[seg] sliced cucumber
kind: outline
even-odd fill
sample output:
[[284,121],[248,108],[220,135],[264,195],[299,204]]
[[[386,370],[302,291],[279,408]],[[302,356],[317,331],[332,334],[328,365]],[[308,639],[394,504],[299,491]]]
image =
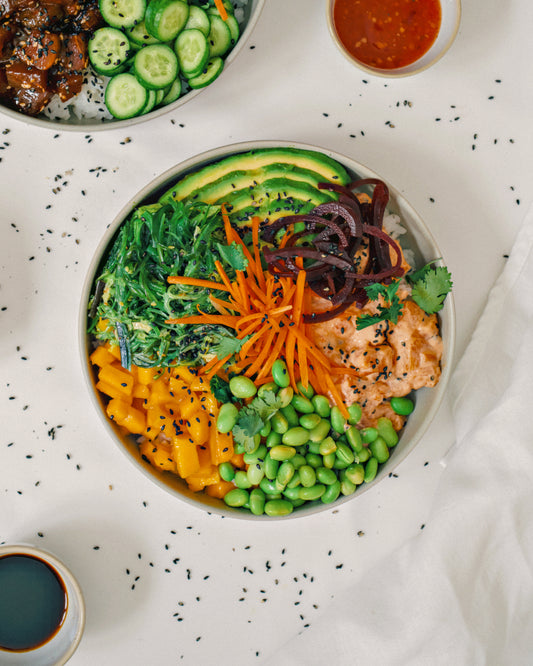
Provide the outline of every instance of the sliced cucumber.
[[121,73],[111,78],[107,85],[105,93],[105,103],[108,109],[113,116],[118,119],[127,119],[139,115],[147,103],[148,93],[146,89],[136,78],[132,73]]
[[143,19],[146,9],[146,0],[99,0],[99,7],[101,15],[108,25],[115,28],[130,28]]
[[211,24],[210,32],[208,38],[211,57],[222,56],[231,48],[231,32],[225,21],[218,15],[213,14],[210,18]]
[[199,75],[203,70],[210,56],[210,50],[206,36],[198,29],[184,29],[178,36],[175,42],[174,49],[177,55],[180,71],[188,78]]
[[[223,4],[225,8],[228,15],[233,14],[234,12],[234,8],[230,0],[223,0],[222,4]],[[218,9],[215,5],[211,4],[210,4],[207,9],[208,14],[213,14],[220,15]]]
[[205,10],[195,5],[190,5],[189,12],[189,16],[187,22],[184,27],[184,29],[199,29],[207,37],[210,31],[210,20],[208,15]]
[[151,0],[147,7],[145,17],[145,22],[148,33],[162,42],[168,42],[174,40],[179,33],[184,27],[187,22],[189,14],[189,7],[187,3],[181,0]]
[[152,44],[141,49],[135,54],[134,65],[135,77],[148,89],[153,89],[164,88],[172,83],[177,76],[179,71],[177,56],[169,46],[162,44]]
[[103,27],[94,32],[88,44],[88,54],[90,62],[97,73],[109,76],[116,72],[123,64],[127,60],[130,50],[129,40],[122,31],[111,27]]
[[141,46],[151,44],[158,43],[158,40],[147,32],[145,22],[144,20],[143,20],[136,24],[132,27],[126,30],[127,35],[132,45]]
[[162,106],[170,104],[177,100],[181,96],[182,90],[182,81],[178,76],[171,85],[166,92],[160,104]]
[[224,62],[221,57],[218,56],[213,58],[208,61],[206,66],[201,74],[195,77],[188,79],[188,82],[191,88],[196,89],[205,87],[212,83],[221,73],[224,66]]
[[157,98],[155,90],[148,90],[147,100],[145,105],[139,114],[139,115],[143,115],[150,112],[155,106]]
[[239,24],[236,18],[232,15],[228,15],[226,22],[225,22],[230,31],[231,37],[231,46],[233,47],[237,42],[240,36],[240,29]]

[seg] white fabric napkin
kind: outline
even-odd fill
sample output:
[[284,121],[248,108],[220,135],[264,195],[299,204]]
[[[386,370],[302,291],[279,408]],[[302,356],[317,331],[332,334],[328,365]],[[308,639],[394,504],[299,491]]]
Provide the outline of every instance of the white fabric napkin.
[[493,665],[518,666],[533,664],[533,207],[525,220],[505,269],[495,284],[474,335],[452,378],[456,443],[450,452],[425,529],[391,556],[334,603],[307,631],[285,645],[271,660],[278,666],[312,666],[325,664],[387,666]]

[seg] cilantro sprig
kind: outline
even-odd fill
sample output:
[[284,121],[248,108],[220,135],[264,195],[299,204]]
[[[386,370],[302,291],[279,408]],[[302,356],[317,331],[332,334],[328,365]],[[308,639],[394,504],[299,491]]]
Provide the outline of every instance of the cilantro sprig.
[[374,315],[367,314],[357,317],[357,329],[360,330],[381,322],[388,320],[396,324],[403,310],[403,305],[399,299],[397,292],[401,280],[396,280],[387,285],[379,283],[374,283],[365,287],[365,290],[370,300],[375,302],[381,295],[386,305],[378,304],[377,308],[378,312]]
[[256,397],[247,405],[240,409],[236,424],[232,430],[233,437],[235,442],[243,445],[246,452],[251,452],[256,448],[254,438],[264,427],[267,423],[282,406],[282,401],[272,390],[265,390],[261,396]]
[[430,262],[407,278],[412,286],[411,298],[428,314],[432,314],[440,311],[443,307],[446,296],[452,290],[453,284],[450,273],[446,266],[435,266],[435,262]]

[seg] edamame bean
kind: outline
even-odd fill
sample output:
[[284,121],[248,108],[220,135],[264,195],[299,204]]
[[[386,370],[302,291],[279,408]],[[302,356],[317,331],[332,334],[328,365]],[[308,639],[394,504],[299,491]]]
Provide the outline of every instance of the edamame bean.
[[311,501],[318,499],[323,495],[326,490],[326,486],[322,484],[316,484],[310,487],[303,487],[299,488],[299,498],[304,500]]
[[272,426],[272,430],[277,433],[282,434],[286,432],[289,428],[288,422],[284,415],[279,411],[271,417],[270,421]]
[[326,396],[316,394],[318,395],[313,396],[311,400],[315,410],[322,418],[328,418],[331,412],[331,408],[328,400]]
[[347,479],[341,481],[341,494],[345,496],[346,496],[350,495],[354,493],[356,489],[356,485]]
[[265,499],[265,495],[260,488],[255,488],[250,491],[249,501],[251,513],[255,515],[261,515],[264,513]]
[[272,430],[268,435],[266,438],[266,446],[269,448],[281,443],[281,434]]
[[337,444],[332,437],[327,437],[319,443],[319,453],[324,456],[335,452],[337,448]]
[[300,477],[299,472],[296,468],[292,477],[288,483],[287,484],[287,488],[293,488],[299,486],[301,482],[300,481]]
[[274,482],[275,488],[278,493],[282,493],[285,489],[286,488],[286,484],[282,483],[281,481],[276,478]]
[[331,409],[330,419],[331,423],[331,426],[336,433],[342,434],[344,433],[346,424],[346,420],[338,407],[335,404]]
[[279,492],[275,491],[277,492],[266,494],[265,493],[265,497],[267,501],[280,499],[283,497],[282,496],[281,492]]
[[292,501],[299,499],[299,488],[295,487],[288,487],[284,490],[283,494],[285,497]]
[[239,454],[244,454],[245,452],[244,445],[241,443],[236,443],[235,441],[234,446],[234,453]]
[[306,457],[307,466],[308,465],[316,469],[317,468],[321,466],[322,466],[322,458],[323,457],[318,454],[308,453]]
[[295,468],[295,469],[299,469],[301,466],[306,464],[306,460],[305,456],[297,452],[293,458],[291,458],[291,462]]
[[313,413],[309,414],[304,414],[299,417],[299,424],[303,427],[310,431],[311,431],[319,425],[322,419],[317,413]]
[[314,391],[311,385],[309,383],[307,387],[306,387],[301,383],[303,382],[297,382],[297,387],[300,393],[304,395],[307,399],[312,399],[314,395]]
[[238,408],[232,403],[225,403],[220,408],[216,424],[218,432],[226,434],[230,432],[235,425],[238,417]]
[[277,396],[281,402],[281,407],[285,407],[289,405],[294,395],[294,391],[292,387],[288,386],[279,390]]
[[231,392],[236,398],[243,399],[250,398],[256,395],[257,389],[253,381],[247,377],[243,376],[235,376],[230,379],[229,386]]
[[330,431],[331,427],[330,423],[325,419],[321,419],[317,426],[310,431],[309,440],[315,442],[320,442],[327,437]]
[[251,486],[257,486],[265,475],[263,463],[257,462],[249,465],[247,469],[247,476]]
[[230,462],[224,462],[219,464],[218,468],[221,479],[225,481],[229,482],[233,481],[235,474],[235,469]]
[[380,463],[384,463],[389,459],[390,455],[389,450],[387,444],[384,439],[379,435],[373,442],[368,445],[370,449],[374,458]]
[[279,493],[276,489],[275,482],[274,480],[269,479],[265,476],[261,481],[259,485],[260,489],[267,495],[273,495]]
[[295,471],[294,467],[290,461],[285,461],[280,465],[276,479],[284,488],[291,480],[294,475]]
[[378,435],[377,429],[372,427],[367,427],[362,429],[361,429],[360,433],[362,438],[363,443],[369,444],[371,442],[375,440]]
[[314,412],[314,407],[311,401],[306,397],[302,395],[295,394],[291,402],[291,403],[295,410],[301,413],[310,414]]
[[333,465],[333,469],[339,470],[343,470],[347,468],[350,464],[338,458],[336,456]]
[[320,454],[320,443],[318,442],[308,442],[308,453],[311,453],[316,455]]
[[398,443],[399,437],[397,432],[395,431],[391,421],[385,417],[379,417],[377,423],[377,430],[379,435],[385,440],[386,444],[390,447],[394,447]]
[[354,451],[358,452],[363,448],[363,444],[360,432],[356,427],[352,425],[346,431],[346,438],[348,442]]
[[373,457],[368,460],[366,464],[365,469],[364,482],[367,483],[373,481],[376,476],[378,467],[378,461]]
[[337,481],[337,476],[334,471],[325,467],[320,467],[316,469],[316,476],[317,480],[321,483],[329,486]]
[[365,469],[362,464],[354,463],[348,467],[344,470],[344,474],[345,478],[355,485],[363,483],[364,479]]
[[278,385],[274,382],[271,382],[264,384],[259,387],[257,394],[259,397],[263,397],[266,392],[272,391],[276,393],[279,389]]
[[252,464],[258,461],[264,461],[267,453],[267,448],[265,445],[261,445],[252,452],[243,454],[243,461],[247,464]]
[[365,463],[371,457],[371,453],[368,447],[364,447],[360,450],[362,451],[357,452],[355,458],[356,458],[356,462]]
[[394,412],[400,415],[407,416],[411,414],[414,409],[414,405],[413,401],[406,397],[394,397],[390,399],[390,405]]
[[247,472],[243,470],[238,470],[235,472],[234,481],[235,485],[240,489],[246,489],[250,488],[252,484],[250,482],[247,475]]
[[293,510],[293,504],[289,500],[279,499],[271,500],[266,502],[264,507],[264,511],[267,515],[272,517],[283,516],[290,514]]
[[236,488],[229,491],[224,497],[224,501],[228,506],[235,507],[241,507],[245,505],[249,500],[249,494],[245,489]]
[[265,458],[264,465],[265,476],[270,480],[274,480],[277,476],[279,466],[279,462],[271,458],[270,454],[268,453]]
[[272,366],[272,376],[274,381],[279,387],[284,388],[288,387],[290,384],[290,379],[287,367],[285,362],[281,359],[277,359]]
[[346,444],[342,442],[337,442],[336,457],[342,462],[348,465],[354,462],[354,454],[350,447]]
[[272,428],[270,421],[267,421],[267,422],[260,431],[260,435],[265,438],[269,435],[271,431],[271,426]]
[[281,444],[270,448],[270,454],[271,458],[278,461],[283,461],[291,459],[296,453],[295,448],[291,446]]
[[293,447],[300,446],[308,442],[309,438],[309,431],[301,426],[297,426],[291,428],[285,432],[282,436],[282,443],[289,446]]
[[339,480],[337,480],[328,486],[325,491],[320,498],[323,503],[328,504],[334,502],[339,496],[341,489],[341,484]]
[[336,459],[335,452],[332,452],[326,455],[323,455],[323,466],[329,469],[333,469]]
[[309,487],[313,486],[316,482],[316,475],[315,471],[312,467],[308,465],[304,465],[299,468],[300,482],[303,487]]
[[348,407],[348,411],[349,415],[348,423],[351,425],[356,425],[360,421],[362,414],[362,408],[358,403],[354,403]]
[[292,404],[290,404],[281,408],[281,412],[288,422],[289,428],[293,428],[299,425],[299,418],[297,413]]

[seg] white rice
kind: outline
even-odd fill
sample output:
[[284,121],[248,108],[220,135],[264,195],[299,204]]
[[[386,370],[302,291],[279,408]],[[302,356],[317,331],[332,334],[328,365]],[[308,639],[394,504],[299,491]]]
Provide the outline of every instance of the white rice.
[[[63,103],[57,94],[43,111],[43,115],[50,120],[69,121],[75,124],[82,124],[95,121],[99,122],[112,121],[113,117],[105,107],[105,91],[109,78],[97,74],[89,67],[86,71],[83,86],[81,92],[69,101]],[[241,28],[241,33],[248,21],[251,10],[252,0],[231,0],[234,7],[234,14]],[[191,90],[186,79],[182,77],[182,96]]]
[[[389,213],[383,216],[383,229],[392,239],[398,241],[401,246],[401,241],[400,237],[406,233],[406,230],[402,224],[400,216],[392,213]],[[415,266],[415,253],[409,248],[404,248],[402,245],[402,251],[406,260],[411,266]]]

